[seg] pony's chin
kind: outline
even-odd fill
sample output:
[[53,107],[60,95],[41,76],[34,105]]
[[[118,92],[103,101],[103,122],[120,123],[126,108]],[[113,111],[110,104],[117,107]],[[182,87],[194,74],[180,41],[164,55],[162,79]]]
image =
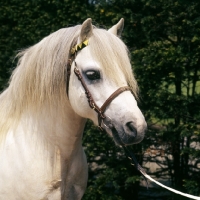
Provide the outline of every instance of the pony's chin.
[[133,137],[128,137],[130,136],[126,133],[122,131],[121,133],[121,131],[117,131],[116,128],[112,127],[114,128],[110,129],[110,131],[108,131],[111,136],[112,136],[114,140],[116,145],[122,146],[126,146],[135,144],[140,143],[143,139],[143,137],[137,137],[139,136]]

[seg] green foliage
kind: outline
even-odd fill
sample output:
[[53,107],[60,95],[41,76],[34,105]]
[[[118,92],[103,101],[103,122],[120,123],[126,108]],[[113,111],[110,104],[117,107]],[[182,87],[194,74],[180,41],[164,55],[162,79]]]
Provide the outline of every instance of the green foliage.
[[[196,1],[179,0],[175,1],[151,0],[144,0],[142,9],[135,14],[141,16],[139,23],[142,25],[143,32],[146,42],[143,41],[141,46],[132,52],[133,63],[139,84],[142,96],[142,106],[149,124],[158,125],[161,129],[154,129],[150,130],[151,134],[149,142],[155,145],[155,140],[157,140],[156,145],[165,144],[168,146],[167,152],[173,156],[173,162],[168,164],[169,169],[173,168],[173,172],[171,172],[171,177],[175,188],[183,191],[187,188],[188,192],[193,190],[189,187],[188,176],[195,182],[199,182],[200,178],[198,174],[197,164],[199,161],[199,127],[200,93],[199,89],[200,77],[200,53],[199,49],[200,27],[200,17],[199,13],[200,3]],[[192,165],[188,164],[194,159],[196,164]]]
[[198,196],[200,192],[200,187],[199,183],[190,179],[186,179],[188,180],[184,180],[184,184],[183,185],[186,189],[186,190],[189,194],[196,195]]
[[78,23],[82,23],[89,15],[89,10],[90,6],[86,0],[84,4],[82,0],[73,1],[65,0],[60,1],[54,0],[37,0],[27,1],[12,0],[8,1],[2,1],[0,9],[0,22],[1,26],[0,33],[1,36],[0,41],[0,80],[1,90],[10,75],[11,69],[15,67],[16,63],[17,62],[13,62],[16,54],[20,49],[26,48],[40,41],[42,38],[59,29],[68,26],[75,25]]
[[[34,44],[47,35],[63,27],[70,26],[82,23],[86,18],[91,17],[96,25],[100,27],[108,28],[122,17],[126,20],[122,37],[129,48],[133,66],[140,89],[140,105],[149,125],[149,130],[144,141],[140,144],[131,147],[136,154],[139,161],[143,162],[143,154],[152,144],[156,147],[166,144],[165,152],[173,156],[172,162],[168,162],[168,168],[171,173],[171,179],[175,188],[197,195],[200,193],[200,178],[198,168],[199,159],[200,125],[200,23],[200,0],[94,0],[33,0],[29,1],[15,0],[1,1],[0,13],[0,89],[4,88],[10,75],[10,71],[17,65],[14,57],[18,50]],[[139,176],[124,155],[123,151],[115,145],[111,138],[104,133],[101,133],[88,121],[83,141],[88,159],[89,169],[89,177],[88,188],[83,199],[137,199],[138,191]],[[193,160],[193,166],[189,160]]]
[[[88,189],[87,189],[83,199],[87,200],[110,199],[108,200],[121,199],[126,199],[129,197],[133,198],[137,196],[137,190],[140,178],[139,179],[138,173],[130,164],[129,160],[125,156],[123,150],[115,145],[114,141],[104,132],[99,132],[99,130],[93,125],[91,121],[88,121],[85,131],[83,139],[83,143],[88,160],[89,166],[89,172]],[[136,145],[133,149],[134,152],[137,152],[141,145]],[[138,159],[140,158],[138,155]]]

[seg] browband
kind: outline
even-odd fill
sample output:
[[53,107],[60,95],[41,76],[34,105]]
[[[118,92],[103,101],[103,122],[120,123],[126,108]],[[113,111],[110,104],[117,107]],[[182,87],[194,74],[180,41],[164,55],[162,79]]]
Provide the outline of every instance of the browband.
[[84,48],[84,47],[88,46],[88,39],[85,40],[79,44],[75,45],[72,49],[71,47],[71,55],[73,55]]

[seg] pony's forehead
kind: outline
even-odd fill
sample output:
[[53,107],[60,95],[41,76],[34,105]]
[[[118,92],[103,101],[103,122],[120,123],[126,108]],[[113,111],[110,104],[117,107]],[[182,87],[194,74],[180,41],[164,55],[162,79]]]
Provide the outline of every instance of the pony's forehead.
[[93,33],[90,39],[88,40],[99,40],[103,46],[110,46],[111,44],[116,45],[116,44],[120,45],[118,44],[123,44],[123,43],[120,38],[115,35],[104,29],[102,29],[94,28],[93,31]]
[[116,36],[113,34],[105,30],[99,29],[94,29],[93,34],[89,39],[89,43],[87,48],[90,49],[90,52],[93,56],[98,58],[102,60],[103,61],[107,60],[107,62],[118,63],[119,65],[121,64],[126,66],[128,61],[129,64],[130,62],[128,52],[126,46],[121,40],[121,39]]
[[127,74],[127,70],[129,71],[128,73],[130,74],[132,73],[129,58],[124,44],[114,35],[110,33],[105,30],[95,30],[94,28],[94,33],[88,40],[88,45],[78,52],[79,56],[78,62],[81,63],[83,68],[86,69],[94,68],[92,67],[99,68],[109,80],[118,85],[120,85],[125,82],[129,82],[128,79]]

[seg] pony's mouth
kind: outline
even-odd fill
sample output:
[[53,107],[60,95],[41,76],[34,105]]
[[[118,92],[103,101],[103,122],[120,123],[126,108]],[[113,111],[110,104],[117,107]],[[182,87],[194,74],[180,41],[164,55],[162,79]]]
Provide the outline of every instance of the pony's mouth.
[[122,141],[118,133],[118,132],[113,124],[113,123],[110,117],[106,116],[106,118],[102,121],[105,129],[106,129],[109,134],[110,132],[110,136],[111,134],[116,144],[120,145],[118,146],[123,146],[125,145]]
[[120,131],[116,131],[118,130],[114,127],[110,130],[112,131],[112,135],[116,144],[120,146],[125,146],[134,144],[138,143],[137,138],[138,137],[132,136],[131,136],[127,133],[123,131],[122,132]]
[[112,131],[112,135],[114,139],[114,140],[118,145],[123,146],[125,145],[122,141],[116,129],[115,128],[114,126],[111,130]]

